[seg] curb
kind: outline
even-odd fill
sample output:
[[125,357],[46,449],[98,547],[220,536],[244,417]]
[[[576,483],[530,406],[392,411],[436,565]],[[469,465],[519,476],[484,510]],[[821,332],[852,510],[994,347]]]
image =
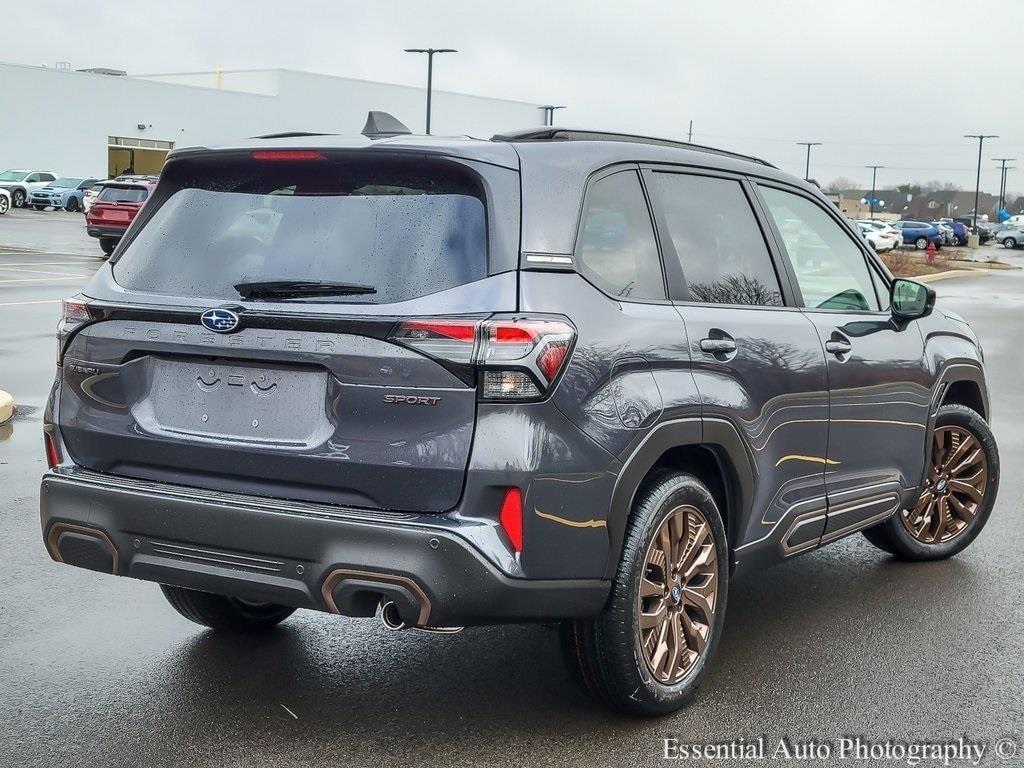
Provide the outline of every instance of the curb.
[[964,270],[958,269],[909,278],[922,283],[930,283],[958,277],[974,275],[988,275],[991,269],[966,269]]
[[0,390],[0,424],[7,422],[13,416],[13,397],[8,393]]

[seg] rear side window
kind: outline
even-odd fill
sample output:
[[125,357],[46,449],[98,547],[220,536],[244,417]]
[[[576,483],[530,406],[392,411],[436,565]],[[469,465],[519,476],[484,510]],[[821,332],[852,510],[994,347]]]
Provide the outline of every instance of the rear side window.
[[247,158],[181,161],[179,169],[165,173],[159,207],[122,254],[115,266],[115,279],[125,287],[144,292],[239,300],[236,283],[271,281],[313,281],[351,283],[372,287],[376,293],[310,298],[302,300],[336,303],[390,303],[413,299],[482,279],[488,275],[486,206],[478,177],[463,168],[439,161],[401,161],[384,157],[376,160],[260,161]]
[[806,197],[771,187],[761,187],[761,193],[780,233],[804,300],[804,306],[810,308],[852,311],[878,311],[880,306],[875,294],[874,284],[863,251],[839,224],[821,207]]
[[747,198],[739,182],[734,180],[666,172],[654,172],[651,176],[653,189],[663,211],[670,236],[687,282],[690,299],[699,302],[739,305],[781,306],[783,302],[780,286],[767,245]]
[[148,190],[143,187],[122,187],[108,186],[103,188],[98,197],[99,201],[119,203],[123,202],[136,203],[144,202],[148,196]]
[[581,272],[605,293],[620,299],[664,300],[666,296],[663,274],[652,222],[637,171],[623,171],[599,179],[588,189],[576,250],[576,260]]

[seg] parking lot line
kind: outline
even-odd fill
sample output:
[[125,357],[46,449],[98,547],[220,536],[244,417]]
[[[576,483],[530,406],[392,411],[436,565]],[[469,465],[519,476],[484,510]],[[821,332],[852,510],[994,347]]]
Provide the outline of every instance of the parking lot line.
[[84,280],[88,279],[89,275],[81,276],[75,275],[77,276],[65,277],[44,277],[32,278],[10,279],[0,279],[0,284],[35,282],[51,282],[75,280]]
[[0,307],[10,307],[26,305],[60,303],[62,299],[51,299],[49,300],[36,300],[13,302],[0,302]]
[[88,273],[75,273],[61,272],[50,270],[42,270],[14,267],[0,264],[0,272],[6,271],[18,274],[41,274],[51,276],[62,276],[87,277],[92,276]]

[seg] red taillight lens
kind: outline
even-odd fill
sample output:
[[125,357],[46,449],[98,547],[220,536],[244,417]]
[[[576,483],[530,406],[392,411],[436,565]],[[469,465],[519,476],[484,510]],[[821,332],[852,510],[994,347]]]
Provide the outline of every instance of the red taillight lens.
[[93,318],[88,302],[78,297],[73,297],[62,301],[62,310],[61,319],[58,325],[56,334],[58,342],[58,365],[66,342],[72,332]]
[[321,161],[327,158],[321,153],[314,150],[278,150],[256,150],[251,153],[252,159],[259,161]]
[[51,434],[47,433],[44,433],[44,440],[47,464],[50,469],[53,469],[60,464],[60,458],[56,446],[56,444]]
[[575,336],[575,330],[564,321],[532,317],[490,319],[486,321],[439,318],[422,319],[402,322],[389,338],[438,359],[473,365],[480,369],[481,396],[486,399],[513,401],[535,400],[543,397],[566,364]]
[[500,509],[499,521],[515,552],[520,553],[523,547],[523,518],[521,492],[518,487],[512,487],[507,490]]
[[402,322],[391,338],[433,357],[460,363],[473,363],[480,321],[437,319]]

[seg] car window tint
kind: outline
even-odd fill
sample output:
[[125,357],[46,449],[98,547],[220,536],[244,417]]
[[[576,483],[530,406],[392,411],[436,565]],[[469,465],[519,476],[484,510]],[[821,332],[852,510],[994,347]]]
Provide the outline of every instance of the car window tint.
[[110,186],[103,188],[98,199],[104,202],[142,202],[146,200],[148,196],[148,190],[143,187],[119,187]]
[[651,176],[651,187],[663,210],[668,231],[687,283],[690,299],[700,302],[742,305],[781,306],[783,302],[780,286],[765,240],[740,183],[734,180],[656,171]]
[[653,226],[637,173],[626,170],[598,180],[588,190],[576,251],[576,260],[583,274],[603,291],[616,298],[657,300],[666,298],[664,280]]
[[806,307],[855,311],[878,311],[879,307],[864,253],[842,227],[822,208],[806,197],[771,187],[761,187],[761,192],[783,240],[784,246],[794,270]]

